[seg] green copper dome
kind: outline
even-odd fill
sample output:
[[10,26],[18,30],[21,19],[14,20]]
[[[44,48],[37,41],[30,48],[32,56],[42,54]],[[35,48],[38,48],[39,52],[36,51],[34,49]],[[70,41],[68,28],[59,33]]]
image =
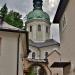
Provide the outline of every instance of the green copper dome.
[[39,10],[38,9],[31,11],[27,16],[27,20],[38,19],[50,21],[49,15],[47,13],[42,10]]
[[34,7],[33,11],[32,11],[27,15],[27,19],[28,21],[31,20],[38,19],[42,20],[46,20],[50,22],[50,19],[48,14],[42,10],[42,0],[33,0],[33,7]]

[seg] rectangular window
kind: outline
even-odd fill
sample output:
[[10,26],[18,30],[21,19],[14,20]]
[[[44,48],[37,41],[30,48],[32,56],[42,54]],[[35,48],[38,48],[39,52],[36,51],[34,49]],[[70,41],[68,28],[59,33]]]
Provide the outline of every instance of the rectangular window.
[[32,59],[35,59],[35,52],[33,52],[32,55]]
[[66,27],[66,19],[65,15],[63,15],[61,20],[60,23],[60,29],[62,33],[65,29]]
[[46,27],[46,33],[48,33],[48,27]]
[[48,52],[45,52],[45,58],[46,60],[48,56]]
[[30,26],[30,32],[32,32],[32,26]]
[[41,31],[41,25],[38,25],[38,31]]

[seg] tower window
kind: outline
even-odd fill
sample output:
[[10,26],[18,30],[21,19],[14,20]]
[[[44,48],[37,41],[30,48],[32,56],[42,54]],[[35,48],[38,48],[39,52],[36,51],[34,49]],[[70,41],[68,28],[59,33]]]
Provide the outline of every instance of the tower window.
[[63,16],[60,23],[60,29],[62,33],[66,27],[67,23],[66,25],[66,16],[64,14]]
[[46,60],[48,56],[48,52],[45,52],[45,58]]
[[35,52],[33,52],[32,55],[32,59],[35,59]]
[[38,25],[38,31],[41,31],[41,25]]
[[32,32],[32,26],[30,26],[30,32]]
[[46,28],[46,32],[48,33],[48,25]]

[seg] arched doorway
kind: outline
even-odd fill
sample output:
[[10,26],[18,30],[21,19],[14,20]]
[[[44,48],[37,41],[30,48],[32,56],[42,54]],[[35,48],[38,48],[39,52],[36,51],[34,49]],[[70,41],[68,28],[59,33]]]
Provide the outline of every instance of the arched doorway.
[[40,65],[35,65],[37,64],[33,65],[29,68],[29,70],[28,75],[47,75],[46,70],[44,69],[45,68]]

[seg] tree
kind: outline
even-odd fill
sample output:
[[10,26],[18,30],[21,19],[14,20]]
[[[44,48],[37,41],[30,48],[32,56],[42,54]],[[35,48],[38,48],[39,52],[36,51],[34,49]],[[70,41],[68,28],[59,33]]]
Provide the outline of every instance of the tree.
[[2,17],[5,17],[6,13],[7,15],[8,9],[6,5],[6,2],[3,7],[2,7],[0,11],[0,15],[2,15]]
[[23,23],[22,19],[20,19],[22,15],[21,16],[18,12],[14,12],[12,9],[5,17],[4,19],[7,23],[16,27],[21,28],[23,27]]
[[12,9],[9,13],[8,11],[8,9],[5,3],[4,5],[1,9],[0,11],[0,15],[4,18],[4,21],[13,26],[17,27],[18,28],[22,28],[23,26],[23,22],[21,18],[23,16],[18,13],[19,12],[14,12]]

